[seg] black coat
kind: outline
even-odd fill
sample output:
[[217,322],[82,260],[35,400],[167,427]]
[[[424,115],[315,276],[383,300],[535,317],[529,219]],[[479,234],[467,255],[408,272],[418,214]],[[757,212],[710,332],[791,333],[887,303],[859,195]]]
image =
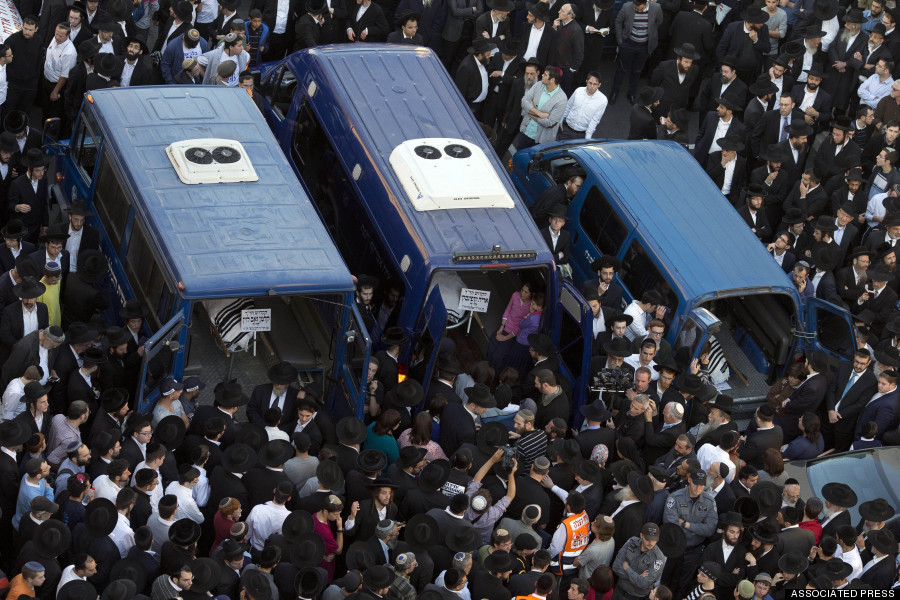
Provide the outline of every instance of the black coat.
[[798,421],[801,415],[807,411],[816,412],[824,397],[827,390],[827,382],[824,374],[817,374],[806,379],[790,396],[790,401],[784,408],[787,417],[782,418],[776,415],[776,424],[781,426],[785,441],[793,440],[799,434]]
[[[765,111],[753,128],[750,138],[750,150],[753,156],[757,156],[762,152],[766,150],[769,145],[778,143],[782,134],[783,124],[783,117],[778,109]],[[794,120],[803,118],[803,113],[795,108],[788,118],[789,122]]]
[[703,112],[715,111],[717,105],[716,99],[720,97],[729,99],[740,107],[746,106],[748,97],[748,89],[747,84],[737,77],[722,91],[723,84],[718,73],[713,73],[713,77],[703,84],[699,100],[700,104],[694,107]]
[[466,442],[474,444],[476,440],[476,430],[474,421],[461,403],[448,403],[442,414],[439,436],[439,444],[449,456],[457,450],[461,444]]
[[827,536],[837,538],[837,530],[844,525],[852,525],[850,514],[846,510],[842,511],[829,522],[825,525],[823,525],[821,538]]
[[474,55],[470,55],[461,61],[455,77],[455,83],[466,101],[471,107],[476,99],[483,93],[487,93],[484,89],[479,67]]
[[666,59],[676,59],[675,49],[680,47],[685,43],[691,43],[702,57],[701,64],[708,62],[713,54],[715,43],[711,23],[702,15],[694,10],[679,12],[673,20],[670,30],[669,46]]
[[756,222],[754,223],[751,215],[749,206],[745,204],[738,209],[738,213],[747,225],[756,235],[761,241],[766,242],[770,240],[772,236],[772,229],[768,221],[765,210],[759,210],[756,214]]
[[493,25],[491,15],[491,11],[488,10],[478,17],[475,22],[475,30],[474,39],[484,39],[483,33],[487,33],[489,37],[489,41],[495,44],[499,45],[501,40],[509,38],[511,34],[510,27],[510,19],[505,19],[497,24],[497,28],[496,35],[492,36],[493,30]]
[[[546,23],[544,31],[542,35],[534,58],[542,65],[548,65],[555,64],[555,57],[557,46],[557,33],[553,28],[551,23]],[[522,52],[523,58],[530,58],[524,56],[532,27],[526,25],[524,30],[519,34],[522,41]]]
[[[733,205],[737,205],[741,197],[743,188],[745,185],[747,177],[747,159],[738,154],[735,158],[736,162],[732,177],[731,186],[727,198],[731,201]],[[707,155],[707,160],[705,168],[707,173],[720,190],[724,184],[725,176],[725,170],[721,163],[722,157],[721,150]]]
[[617,437],[616,430],[602,426],[598,428],[580,431],[578,435],[574,438],[578,442],[583,458],[590,458],[592,452],[595,446],[599,444],[603,444],[610,448],[614,448]]
[[[210,478],[210,494],[208,506],[218,506],[219,501],[226,497],[236,498],[241,504],[242,511],[249,513],[253,506],[249,501],[249,497],[248,490],[242,479],[227,471],[221,466],[212,470]],[[269,496],[271,500],[272,495],[270,492]]]
[[554,260],[558,265],[568,264],[571,259],[571,233],[563,229],[559,233],[559,237],[556,243],[556,247],[554,250],[550,229],[548,226],[541,230],[541,234],[549,249],[553,252]]
[[481,600],[511,600],[511,595],[509,591],[498,578],[482,570],[473,570],[469,575],[469,588],[474,595]]
[[101,288],[83,279],[81,273],[79,272],[71,275],[68,279],[66,288],[63,294],[62,302],[63,326],[67,328],[72,322],[77,321],[88,323],[94,315],[103,311],[109,306],[109,301],[104,295]]
[[[297,20],[294,26],[296,31],[294,43],[294,51],[319,46],[322,28],[312,15],[305,13]],[[271,3],[277,6],[277,3]],[[288,19],[289,23],[292,20]]]
[[810,147],[808,143],[802,151],[798,151],[798,155],[796,161],[791,150],[792,147],[789,138],[777,143],[778,149],[786,159],[782,164],[781,170],[785,171],[792,186],[799,180],[806,167]]
[[861,581],[870,585],[874,589],[888,590],[895,581],[894,555],[890,554],[885,557],[859,577]]
[[396,30],[388,34],[387,39],[387,43],[393,43],[423,46],[426,44],[421,34],[417,33],[411,38],[405,38],[402,31]]
[[[734,546],[727,561],[724,558],[724,551],[720,540],[716,540],[705,547],[702,554],[702,562],[712,561],[721,567],[721,575],[716,581],[716,589],[723,588],[730,590],[734,588],[740,580],[744,579],[746,563],[744,558],[748,550],[740,541]],[[725,485],[723,490],[729,486]]]
[[[0,342],[5,348],[6,352],[12,349],[16,342],[24,336],[24,320],[22,304],[18,302],[8,306],[3,309],[0,319]],[[47,306],[41,302],[36,302],[37,322],[38,329],[46,329],[49,325],[49,319]]]
[[858,145],[848,142],[841,151],[835,154],[837,148],[834,143],[833,139],[830,135],[821,143],[815,157],[815,167],[819,170],[823,181],[838,174],[844,172],[843,168],[836,166],[839,159],[850,161],[849,164],[861,164],[861,151]]
[[[822,127],[831,120],[832,97],[819,86],[817,94],[812,106],[819,114],[815,121],[818,126]],[[790,92],[798,108],[804,99],[806,83],[797,83]]]
[[659,111],[662,114],[668,114],[670,108],[687,108],[690,102],[693,90],[700,76],[699,68],[692,68],[686,75],[683,82],[679,82],[677,64],[675,60],[668,60],[660,63],[653,72],[651,78],[651,85],[663,88],[664,92]]
[[[15,265],[15,257],[13,257],[12,252],[4,244],[0,249],[0,269],[7,271],[11,270]],[[24,254],[34,258],[35,245],[29,242],[22,240],[20,254]]]
[[220,440],[223,449],[233,443],[237,434],[239,427],[232,417],[212,405],[197,406],[189,431],[202,436],[202,424],[208,419],[215,416],[222,417],[225,421],[226,427],[225,432]]
[[286,482],[290,483],[290,479],[285,475],[283,471],[277,471],[267,468],[258,466],[251,469],[243,476],[242,481],[248,492],[248,499],[251,507],[262,504],[272,500],[275,490],[281,482]]
[[630,126],[628,135],[628,139],[632,140],[641,139],[656,139],[656,127],[658,122],[653,113],[646,107],[639,104],[634,104],[632,108],[630,119]]
[[[36,243],[41,227],[47,227],[49,221],[48,202],[48,187],[46,177],[41,179],[38,184],[37,191],[35,191],[27,174],[26,173],[12,181],[8,194],[8,206],[9,214],[21,220],[27,231],[25,240]],[[27,204],[31,210],[26,213],[16,212],[14,207],[19,204]]]
[[686,426],[683,421],[661,432],[662,422],[656,427],[652,421],[649,422],[645,421],[644,444],[642,455],[646,465],[650,465],[655,464],[656,460],[667,452],[672,449],[678,436],[686,432]]
[[[710,111],[704,118],[701,123],[695,143],[694,156],[701,166],[705,168],[708,163],[710,155],[709,150],[713,144],[717,129],[719,119],[718,114],[714,111]],[[743,139],[746,134],[746,129],[743,124],[737,117],[733,115],[731,121],[725,135],[738,135]]]
[[766,450],[770,448],[779,449],[784,442],[784,435],[780,426],[776,425],[773,428],[764,430],[757,430],[748,435],[746,439],[739,449],[739,457],[745,462],[759,469],[763,469],[763,455]]
[[[272,383],[258,385],[253,389],[246,409],[248,420],[261,426],[265,427],[265,421],[264,416],[268,409],[273,387]],[[289,433],[293,432],[297,420],[296,411],[294,407],[294,400],[299,392],[297,388],[289,385],[285,393],[284,406],[279,424],[280,428]]]
[[621,510],[613,519],[615,525],[614,538],[615,548],[614,555],[618,553],[626,541],[632,537],[638,536],[643,525],[646,508],[646,504],[642,502],[635,502]]
[[[35,331],[25,336],[15,344],[2,368],[2,384],[5,388],[11,379],[22,376],[29,365],[40,365],[39,348],[39,332]],[[47,363],[52,371],[59,348],[49,350]]]
[[388,25],[384,12],[380,6],[373,2],[366,10],[361,20],[357,21],[358,7],[351,6],[347,23],[347,28],[352,29],[355,36],[356,41],[360,41],[360,35],[363,30],[368,30],[365,42],[381,42],[385,40],[387,35],[391,29]]

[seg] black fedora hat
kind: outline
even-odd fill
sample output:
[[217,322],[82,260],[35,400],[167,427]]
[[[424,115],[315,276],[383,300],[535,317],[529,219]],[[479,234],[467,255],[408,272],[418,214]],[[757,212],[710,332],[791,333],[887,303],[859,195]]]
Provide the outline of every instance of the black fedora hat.
[[660,87],[648,86],[639,91],[636,98],[636,104],[643,106],[649,106],[655,102],[661,100],[664,94],[664,89]]
[[700,394],[704,389],[703,381],[697,375],[689,373],[681,373],[675,378],[674,383],[677,388],[682,392],[694,395]]
[[628,486],[639,501],[649,504],[653,500],[654,492],[652,483],[648,475],[641,475],[638,470],[628,472],[627,479]]
[[[831,125],[832,129],[836,129],[847,132],[853,131],[853,126],[852,121],[847,115],[839,114],[833,118]],[[858,166],[860,164],[853,164],[845,168],[850,168]],[[853,160],[854,163],[859,163],[859,160]]]
[[249,402],[249,398],[242,392],[241,384],[231,381],[229,382],[220,382],[214,389],[214,394],[216,402],[221,406],[227,408],[233,408],[245,405]]
[[3,119],[4,130],[16,134],[20,133],[26,130],[29,124],[27,113],[20,110],[13,110]]
[[[781,163],[787,161],[786,155],[777,144],[770,144],[759,155],[760,160],[776,163]],[[802,219],[802,212],[801,217]]]
[[776,544],[778,539],[777,534],[778,533],[774,525],[773,525],[767,521],[763,521],[752,526],[749,529],[751,536],[762,544]]
[[289,362],[281,361],[267,370],[267,377],[271,383],[279,385],[285,385],[296,384],[297,380],[297,371]]
[[118,520],[118,514],[114,505],[110,500],[103,498],[96,498],[88,504],[85,511],[84,522],[88,533],[91,537],[100,538],[107,536],[113,531]]
[[123,388],[109,388],[101,393],[100,401],[102,408],[108,412],[113,412],[119,410],[129,402],[129,394],[127,390]]
[[369,568],[377,564],[375,556],[369,545],[362,541],[356,541],[351,544],[346,553],[345,559],[347,568],[350,570],[365,571]]
[[576,471],[577,475],[581,478],[592,483],[599,484],[603,482],[604,469],[598,465],[595,461],[588,459],[584,459],[577,463]]
[[874,257],[875,253],[871,250],[864,246],[857,246],[848,254],[848,258],[852,259],[864,256],[868,256],[870,259]]
[[258,456],[258,463],[264,467],[276,468],[280,467],[288,460],[293,457],[295,453],[292,444],[285,440],[278,439],[272,440],[265,443],[260,450]]
[[582,405],[580,408],[580,412],[585,419],[596,422],[605,422],[611,417],[611,413],[602,401],[597,400],[589,404]]
[[193,576],[193,580],[190,589],[199,594],[204,594],[211,591],[217,586],[220,576],[220,569],[218,563],[211,558],[205,557],[200,557],[191,561],[190,565]]
[[139,300],[135,299],[131,299],[126,301],[122,309],[120,310],[119,315],[123,320],[138,319],[142,319],[146,316]]
[[549,212],[547,213],[548,217],[554,218],[558,218],[566,220],[571,220],[567,215],[567,210],[565,205],[561,204],[555,204]]
[[626,358],[632,355],[631,346],[627,339],[623,338],[613,338],[603,344],[603,350],[606,352],[608,356],[612,356],[620,358]]
[[610,10],[614,8],[615,4],[615,0],[593,0],[593,5],[602,10]]
[[236,442],[249,445],[257,454],[263,446],[268,440],[268,435],[263,426],[256,423],[243,423],[240,430],[236,433],[235,440]]
[[878,281],[885,282],[892,281],[894,277],[893,273],[887,265],[883,263],[879,263],[868,270],[866,274],[873,281]]
[[823,22],[828,21],[838,15],[840,8],[837,0],[816,0],[816,1],[813,7],[813,19]]
[[408,9],[402,11],[396,16],[396,20],[398,24],[402,27],[406,26],[409,21],[417,21],[417,22],[421,20],[421,13],[417,11]]
[[419,475],[419,479],[420,487],[426,490],[435,490],[442,486],[446,481],[451,469],[450,463],[444,459],[440,459],[431,462],[423,468]]
[[414,551],[424,551],[438,544],[439,538],[439,531],[437,522],[432,516],[422,513],[418,513],[409,519],[404,529],[404,540],[410,547]]
[[468,54],[482,54],[486,52],[491,52],[497,49],[497,45],[484,38],[476,38],[467,50]]
[[537,19],[546,22],[553,19],[550,14],[549,4],[540,1],[533,3],[526,3],[525,7],[528,13],[532,14]]
[[504,573],[513,569],[514,561],[509,552],[503,550],[499,550],[488,555],[484,560],[484,568],[490,573]]
[[717,139],[716,142],[723,151],[729,151],[738,152],[744,149],[744,143],[740,135],[736,134],[729,134],[724,137]]
[[671,108],[669,114],[669,118],[680,130],[686,130],[689,126],[690,116],[687,110],[683,108]]
[[56,600],[97,600],[98,594],[93,585],[87,581],[79,579],[70,580],[60,588],[56,596]]
[[477,383],[473,386],[464,389],[467,399],[467,403],[472,403],[481,408],[496,408],[496,401],[492,395],[489,387],[481,383]]
[[[95,57],[103,46],[95,36],[88,40],[83,41],[78,45],[76,58],[79,63]],[[87,16],[85,16],[83,20],[87,21]]]
[[863,11],[857,8],[851,8],[844,16],[842,19],[845,23],[851,23],[862,24],[867,22],[867,18],[863,15]]
[[476,436],[476,445],[479,451],[488,456],[493,455],[499,447],[507,444],[509,440],[509,431],[501,422],[494,421],[483,424]]
[[557,455],[559,461],[569,464],[577,466],[582,460],[580,447],[575,439],[554,439],[551,444],[551,448]]
[[423,460],[427,454],[427,450],[424,448],[411,445],[407,445],[399,450],[398,459],[398,463],[401,468],[409,468],[415,466]]
[[319,482],[324,488],[334,492],[339,491],[343,488],[345,480],[344,475],[339,465],[333,460],[322,460],[316,468],[316,477]]
[[832,233],[837,230],[834,217],[829,215],[820,215],[812,224],[813,228],[817,229],[824,232]]
[[245,473],[257,463],[257,457],[256,453],[248,444],[236,443],[226,447],[222,454],[221,463],[225,470],[236,473]]
[[[298,597],[310,599],[317,598],[326,586],[326,580],[322,570],[315,566],[309,566],[301,569],[297,572],[294,581],[294,587]],[[322,0],[323,5],[325,0]]]
[[346,445],[350,445],[359,444],[365,441],[367,436],[367,431],[363,422],[355,416],[348,416],[341,419],[338,423],[336,428],[336,432],[339,442]]
[[137,591],[137,587],[135,582],[127,579],[111,580],[101,595],[100,600],[131,600],[135,598]]
[[458,362],[453,358],[445,359],[439,358],[437,362],[437,370],[448,375],[457,375],[463,372]]
[[551,338],[547,335],[543,333],[537,333],[533,334],[529,334],[527,337],[528,344],[540,355],[545,356],[552,356],[555,354],[556,350]]
[[715,408],[725,413],[731,415],[733,408],[734,400],[731,396],[724,394],[718,394],[713,401],[708,403],[708,408]]
[[869,537],[874,548],[885,554],[894,555],[897,551],[897,543],[896,538],[892,531],[886,527],[878,530],[874,533],[870,532]]
[[874,356],[875,362],[894,369],[900,367],[900,350],[889,345],[885,347],[881,346],[875,348]]
[[[107,78],[114,78],[121,72],[123,65],[123,60],[115,55],[110,53],[104,53],[100,55],[99,59],[95,60],[94,67],[96,73]],[[108,31],[113,31],[116,26],[111,24],[100,23],[93,28],[100,30],[106,29]]]
[[[78,276],[87,282],[96,284],[101,282],[106,278],[109,268],[109,264],[107,259],[100,250],[87,249],[79,252],[77,260],[78,264],[77,271]],[[110,56],[107,53],[103,56]]]
[[174,415],[169,415],[160,420],[153,433],[154,439],[168,449],[174,449],[179,447],[184,440],[186,429],[184,421],[181,417]]
[[144,590],[147,584],[148,572],[146,567],[141,560],[135,557],[125,557],[127,558],[115,561],[111,569],[109,578],[113,581],[121,579],[126,579],[135,582],[138,591]]
[[18,297],[24,299],[35,299],[43,295],[46,290],[46,286],[42,283],[38,281],[33,277],[28,276],[23,278],[20,282],[13,286],[13,293]]
[[822,498],[833,505],[844,508],[849,508],[855,506],[858,502],[858,498],[856,492],[849,486],[842,482],[831,482],[824,485],[821,492]]
[[817,271],[824,272],[832,271],[839,266],[839,262],[840,258],[837,253],[839,251],[830,247],[830,244],[817,247],[813,254],[813,261]]
[[[814,20],[805,28],[798,31],[798,34],[804,39],[808,39],[821,38],[827,33],[822,30],[821,23]],[[798,40],[793,40],[800,42],[801,48],[803,45],[802,41]],[[796,48],[791,48],[792,53],[796,51]],[[802,56],[802,51],[801,54],[795,58]],[[786,46],[791,43],[789,42]]]
[[736,499],[733,504],[733,510],[741,514],[743,524],[746,526],[752,525],[758,521],[760,516],[759,508],[755,500],[747,496]]
[[659,535],[658,546],[662,552],[667,558],[671,558],[683,555],[686,548],[686,537],[683,530],[677,525],[673,523],[664,523],[659,528]]
[[737,103],[733,101],[728,97],[718,97],[715,99],[715,103],[735,112],[743,110],[743,108]]
[[626,326],[633,324],[633,317],[630,315],[620,311],[619,312],[615,312],[606,317],[605,324],[607,328],[611,328],[613,323],[616,321],[624,321]]
[[803,137],[812,135],[814,130],[801,119],[793,119],[788,129],[789,137]]
[[516,39],[511,37],[507,37],[498,44],[501,54],[508,56],[518,56],[521,51],[521,43]]
[[263,572],[256,569],[245,569],[240,577],[238,590],[245,590],[248,596],[253,599],[270,599],[272,595],[272,590],[270,580],[265,576]]
[[720,523],[726,527],[731,526],[743,527],[744,524],[742,515],[736,511],[729,511],[720,517]]
[[778,562],[778,566],[781,571],[787,574],[798,575],[804,572],[809,566],[809,560],[800,551],[791,551],[781,556]]
[[76,345],[91,342],[97,337],[98,333],[97,331],[92,329],[86,324],[79,321],[76,321],[71,323],[66,331],[67,342],[73,345]]
[[56,519],[48,519],[37,526],[32,537],[32,541],[36,552],[43,557],[54,559],[64,552],[68,547],[71,540],[71,531],[68,526]]
[[630,472],[638,470],[637,466],[633,461],[625,459],[627,460],[620,460],[613,463],[610,468],[616,483],[623,487],[628,485],[628,476]]
[[127,344],[132,338],[130,334],[124,328],[116,326],[112,326],[106,329],[106,338],[109,346],[114,348]]
[[744,192],[746,197],[758,197],[765,198],[768,196],[768,192],[763,184],[759,183],[750,183],[744,188]]
[[357,455],[356,462],[357,469],[364,473],[369,473],[380,472],[386,467],[388,460],[386,454],[380,450],[371,448],[362,451]]
[[388,394],[392,403],[397,406],[410,408],[418,405],[424,397],[424,392],[420,383],[414,379],[408,378],[397,384]]
[[831,581],[833,581],[847,578],[853,571],[853,567],[849,564],[838,558],[832,558],[832,559],[825,561],[821,568],[821,572]]
[[382,336],[381,341],[385,346],[399,346],[404,344],[409,340],[408,336],[401,327],[394,326],[387,328]]
[[750,497],[757,503],[761,516],[768,517],[772,517],[776,515],[781,507],[782,495],[781,490],[778,485],[770,481],[759,482],[750,489]]
[[741,15],[741,19],[746,22],[753,24],[765,24],[768,20],[768,14],[761,8],[755,5],[750,5],[745,9]]
[[454,530],[447,535],[444,543],[452,552],[471,552],[479,548],[482,544],[481,535],[473,528],[454,528]]
[[20,219],[11,218],[7,223],[0,231],[0,236],[7,239],[21,239],[28,233],[28,229],[24,225]]
[[822,79],[826,79],[826,74],[822,66],[818,62],[814,62],[809,69],[803,70],[810,76],[817,77]]
[[307,13],[314,15],[320,15],[329,9],[326,0],[307,0],[305,4],[305,9]]
[[692,43],[685,42],[681,46],[674,48],[673,52],[678,56],[693,60],[699,60],[703,57]]
[[107,355],[99,348],[89,347],[79,354],[80,357],[85,365],[99,365],[107,363]]
[[784,216],[782,218],[782,223],[789,225],[803,223],[805,219],[803,215],[802,209],[792,207],[787,209]]
[[313,532],[314,528],[313,516],[308,512],[304,510],[293,510],[284,521],[282,525],[282,535],[287,541],[291,542],[305,534]]
[[504,12],[511,12],[516,9],[515,3],[510,0],[487,0],[487,5],[489,9]]
[[395,578],[395,573],[385,565],[374,565],[363,572],[363,584],[371,590],[378,590],[389,587],[393,582]]
[[50,241],[63,242],[69,238],[68,229],[68,223],[54,223],[48,227],[44,233],[40,236],[39,241],[44,242]]
[[749,88],[749,93],[755,96],[764,96],[770,94],[778,93],[778,86],[766,75],[760,75],[757,79]]
[[182,518],[175,521],[168,530],[169,541],[178,546],[188,547],[199,539],[201,532],[199,524],[188,518]]
[[655,363],[652,368],[657,372],[659,372],[664,369],[668,370],[675,374],[676,376],[681,373],[681,369],[677,365],[671,357],[667,357],[666,359]]
[[860,516],[865,520],[873,522],[880,522],[889,520],[895,513],[894,508],[883,498],[878,498],[860,504],[859,509]]

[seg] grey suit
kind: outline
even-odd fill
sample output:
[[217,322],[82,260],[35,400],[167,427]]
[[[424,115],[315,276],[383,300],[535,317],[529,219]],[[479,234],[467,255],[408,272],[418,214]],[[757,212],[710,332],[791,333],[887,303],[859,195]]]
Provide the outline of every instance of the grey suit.
[[796,551],[800,552],[803,556],[808,556],[811,549],[815,544],[815,536],[812,531],[795,527],[780,531],[777,537],[778,539],[776,547],[780,555],[784,555],[789,552]]

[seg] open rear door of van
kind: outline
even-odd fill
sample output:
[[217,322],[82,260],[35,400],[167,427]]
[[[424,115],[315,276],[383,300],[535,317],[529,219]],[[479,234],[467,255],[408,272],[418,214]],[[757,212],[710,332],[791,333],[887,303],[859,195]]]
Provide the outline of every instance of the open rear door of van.
[[722,323],[713,313],[704,308],[696,308],[686,315],[685,321],[672,348],[672,358],[679,357],[675,360],[684,360],[686,354],[690,358],[688,364],[699,357],[710,335],[714,335],[721,329]]
[[580,407],[586,402],[587,389],[591,382],[590,366],[592,331],[592,315],[590,307],[572,283],[566,280],[561,280],[561,285],[557,313],[560,317],[556,322],[552,337],[558,349],[560,368],[563,374],[572,384],[571,403],[575,420],[580,420]]
[[[413,352],[413,360],[419,360],[424,361],[424,371],[420,371],[416,374],[422,376],[421,380],[427,396],[427,391],[432,379],[432,374],[437,362],[438,352],[441,340],[445,334],[448,313],[443,301],[439,285],[434,285],[427,298],[419,317],[415,333],[415,348]],[[415,368],[411,363],[408,368]],[[423,404],[420,408],[424,409],[424,399]]]
[[813,297],[808,299],[805,308],[805,323],[807,336],[803,336],[806,349],[818,349],[824,351],[831,357],[842,360],[852,360],[856,345],[853,320],[848,311],[822,299]]
[[345,334],[336,340],[336,352],[338,356],[343,355],[344,360],[338,361],[344,366],[338,376],[339,392],[330,394],[332,400],[331,413],[336,420],[345,416],[354,415],[362,420],[366,396],[368,366],[371,350],[372,342],[356,303],[351,301],[347,311],[348,321],[342,324]]
[[158,394],[158,389],[145,390],[150,362],[162,361],[165,365],[164,373],[180,379],[181,373],[170,373],[174,353],[183,352],[184,349],[178,340],[181,330],[184,325],[184,313],[179,313],[166,323],[150,338],[141,346],[144,352],[138,385],[136,406],[139,413],[148,413]]

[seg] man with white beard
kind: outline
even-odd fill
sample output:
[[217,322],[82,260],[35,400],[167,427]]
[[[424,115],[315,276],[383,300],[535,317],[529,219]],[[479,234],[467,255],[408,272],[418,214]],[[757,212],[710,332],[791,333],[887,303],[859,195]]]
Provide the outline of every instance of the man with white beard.
[[506,106],[500,113],[501,127],[494,147],[501,157],[509,148],[514,138],[518,135],[523,115],[521,104],[524,94],[536,84],[544,67],[533,59],[524,63],[522,74],[516,77],[510,85],[510,91]]
[[843,525],[851,525],[851,517],[847,509],[856,505],[858,501],[856,493],[847,484],[840,482],[831,482],[824,486],[821,493],[824,504],[822,519],[822,535],[836,537],[837,530]]
[[856,545],[860,552],[860,556],[863,563],[867,562],[873,558],[872,547],[872,534],[885,527],[885,522],[895,515],[895,509],[883,498],[877,498],[877,499],[862,503],[859,507],[859,513],[863,520],[862,529],[856,541]]

